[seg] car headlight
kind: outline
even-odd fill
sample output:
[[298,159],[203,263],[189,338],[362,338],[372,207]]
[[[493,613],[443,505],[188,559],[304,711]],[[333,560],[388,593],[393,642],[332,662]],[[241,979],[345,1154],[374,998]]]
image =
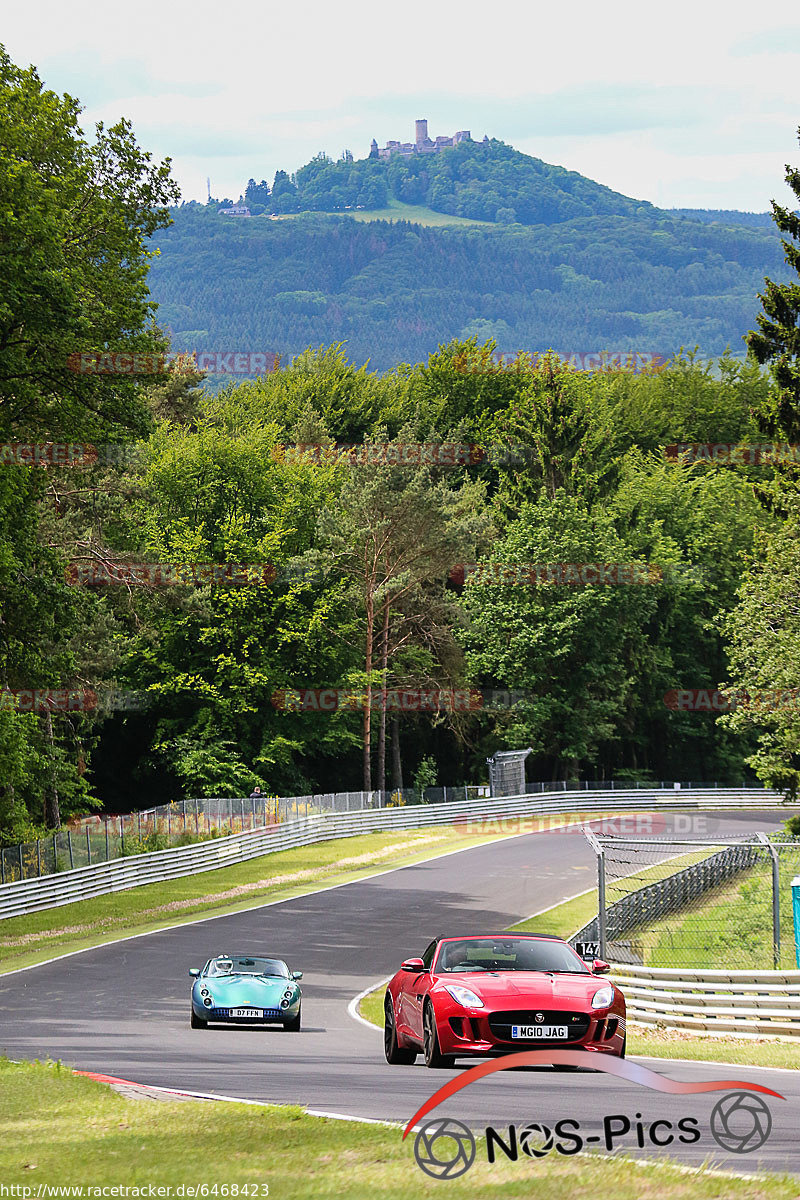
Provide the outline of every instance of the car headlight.
[[203,1001],[205,1007],[209,1008],[213,1006],[213,1002],[210,996],[206,996]]
[[201,988],[200,990],[200,994],[204,997],[209,996],[210,994],[209,990],[206,988]]
[[283,998],[288,1001],[292,999],[294,995],[293,989],[288,989],[283,993]]
[[464,1007],[481,1008],[485,1007],[484,1003],[480,997],[470,989],[459,985],[446,985],[446,989],[451,996],[456,1002]]
[[597,991],[594,995],[591,1004],[592,1009],[598,1009],[610,1006],[613,1001],[614,995],[614,990],[612,986],[605,986]]

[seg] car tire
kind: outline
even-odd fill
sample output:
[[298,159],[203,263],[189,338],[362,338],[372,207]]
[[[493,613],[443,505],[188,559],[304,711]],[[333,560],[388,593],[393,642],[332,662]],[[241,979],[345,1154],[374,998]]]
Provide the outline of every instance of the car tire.
[[284,1030],[292,1032],[298,1032],[301,1028],[301,1009],[299,1008],[295,1017],[289,1020],[284,1022]]
[[194,1029],[207,1029],[208,1025],[208,1022],[196,1016],[194,1009],[192,1007],[191,1012],[190,1026]]
[[444,1055],[441,1052],[434,1012],[432,1004],[428,1002],[425,1006],[423,1014],[423,1032],[424,1046],[423,1050],[426,1067],[433,1069],[450,1069],[454,1067],[455,1061],[454,1056]]
[[384,1050],[386,1061],[391,1065],[411,1065],[416,1061],[417,1051],[399,1046],[392,999],[387,992],[384,1004]]

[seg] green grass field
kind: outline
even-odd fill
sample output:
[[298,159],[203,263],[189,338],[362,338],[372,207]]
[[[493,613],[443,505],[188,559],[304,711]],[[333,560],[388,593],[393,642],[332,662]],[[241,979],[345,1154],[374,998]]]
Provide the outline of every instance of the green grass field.
[[425,1176],[414,1162],[412,1134],[404,1143],[400,1128],[310,1117],[297,1108],[190,1101],[161,1101],[123,1098],[102,1084],[71,1074],[57,1064],[14,1064],[0,1058],[0,1184],[31,1190],[14,1195],[34,1197],[42,1187],[172,1187],[206,1187],[205,1196],[247,1195],[285,1200],[346,1197],[350,1200],[407,1200],[408,1196],[439,1197],[443,1195],[498,1200],[528,1200],[535,1186],[536,1200],[594,1200],[605,1194],[626,1200],[797,1200],[797,1181],[784,1176],[755,1180],[666,1166],[638,1165],[627,1159],[604,1159],[588,1154],[567,1158],[554,1153],[545,1158],[487,1164],[484,1146],[479,1141],[475,1163],[464,1177],[446,1182]]
[[[478,226],[486,228],[494,227],[501,228],[494,222],[460,217],[437,212],[423,205],[413,205],[392,199],[385,208],[370,210],[353,210],[332,214],[322,214],[348,217],[358,221],[366,222],[379,220],[396,221],[404,220],[422,225],[438,227],[443,226]],[[307,212],[295,214],[283,214],[276,219],[287,220],[295,217],[313,215]]]

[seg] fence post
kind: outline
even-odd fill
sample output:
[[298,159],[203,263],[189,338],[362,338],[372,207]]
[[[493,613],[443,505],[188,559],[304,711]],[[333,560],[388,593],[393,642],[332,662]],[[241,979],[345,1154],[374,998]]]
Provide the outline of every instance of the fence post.
[[22,851],[22,844],[19,842],[17,847],[18,853],[18,859],[20,875],[20,880],[24,879],[24,869]]
[[53,837],[53,849],[54,859],[53,872],[57,874],[58,868],[58,853],[57,834],[58,833],[54,832]]
[[195,808],[195,825],[196,833],[199,834],[199,814],[198,801],[196,798],[194,802]]
[[74,867],[74,861],[72,844],[71,839],[71,832],[68,828],[67,833],[68,848],[70,863],[70,868],[73,869]]
[[105,841],[106,857],[106,861],[109,861],[110,856],[109,845],[109,833],[108,818],[107,815],[104,822],[105,826]]
[[606,899],[604,850],[594,833],[589,829],[585,827],[584,832],[596,854],[597,860],[598,895],[598,938],[600,945],[600,959],[606,959]]
[[39,839],[37,837],[37,861],[38,875],[40,878],[42,874],[41,851],[41,844]]
[[91,865],[92,861],[91,850],[90,836],[89,827],[87,823],[86,830],[87,854],[87,864]]
[[120,843],[121,855],[124,856],[124,818],[121,814],[120,819]]
[[764,833],[760,832],[756,834],[757,840],[763,843],[769,850],[772,861],[772,904],[773,926],[773,961],[775,970],[780,970],[781,952],[779,860],[778,852]]
[[0,847],[0,883],[5,885],[5,875],[4,854],[4,850]]

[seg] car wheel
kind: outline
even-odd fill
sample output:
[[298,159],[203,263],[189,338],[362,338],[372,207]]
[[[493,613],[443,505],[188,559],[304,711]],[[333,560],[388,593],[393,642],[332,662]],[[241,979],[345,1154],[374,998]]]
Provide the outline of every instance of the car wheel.
[[301,1009],[299,1008],[295,1017],[289,1020],[284,1022],[284,1029],[287,1031],[296,1032],[301,1030]]
[[385,1020],[384,1025],[384,1049],[386,1061],[392,1065],[410,1065],[416,1061],[417,1054],[415,1050],[401,1047],[398,1042],[393,1005],[391,997],[388,993],[385,998],[384,1009]]
[[446,1069],[454,1067],[455,1057],[441,1054],[433,1007],[429,1001],[425,1007],[423,1017],[424,1056],[426,1067],[434,1069]]
[[196,1015],[192,1007],[190,1023],[192,1029],[206,1029],[208,1026],[208,1022],[196,1016]]

